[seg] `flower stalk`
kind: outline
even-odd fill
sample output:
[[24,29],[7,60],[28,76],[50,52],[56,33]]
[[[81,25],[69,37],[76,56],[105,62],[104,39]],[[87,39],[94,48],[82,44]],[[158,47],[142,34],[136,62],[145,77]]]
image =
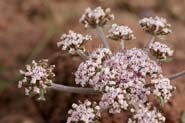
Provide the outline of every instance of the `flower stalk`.
[[89,59],[88,58],[88,57],[82,50],[78,49],[77,52],[77,54],[85,60]]
[[99,93],[92,88],[89,88],[75,87],[68,86],[59,84],[52,83],[50,87],[52,89],[60,91],[68,92],[72,93],[85,94],[96,94]]
[[183,76],[185,76],[185,70],[180,72],[179,72],[169,77],[170,80],[173,80]]
[[97,26],[96,28],[97,34],[100,38],[105,48],[111,49],[110,48],[110,47],[107,41],[104,33],[102,29],[102,27]]
[[120,49],[123,50],[124,50],[125,46],[124,45],[124,40],[121,40],[120,43]]
[[154,42],[156,37],[153,35],[152,34],[149,40],[144,48],[144,50],[148,52],[149,50],[149,46]]

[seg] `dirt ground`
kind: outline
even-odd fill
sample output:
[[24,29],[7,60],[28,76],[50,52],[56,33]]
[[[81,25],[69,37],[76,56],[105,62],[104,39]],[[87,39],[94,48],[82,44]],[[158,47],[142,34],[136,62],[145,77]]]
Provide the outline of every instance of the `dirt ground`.
[[[185,18],[184,14],[185,10],[185,0],[137,0],[56,0],[0,0],[0,123],[66,123],[67,112],[73,102],[76,102],[80,99],[90,98],[96,100],[99,98],[88,95],[80,95],[69,93],[57,92],[53,90],[50,90],[47,95],[47,100],[44,102],[38,102],[25,96],[23,90],[17,89],[18,73],[20,68],[33,59],[47,58],[59,50],[56,46],[56,42],[59,41],[60,35],[70,29],[84,33],[91,33],[95,39],[87,44],[87,49],[90,51],[99,45],[94,30],[84,30],[82,25],[78,23],[78,21],[87,6],[94,7],[98,6],[109,7],[115,15],[115,23],[127,25],[133,29],[137,39],[131,42],[127,42],[126,47],[142,47],[146,42],[149,36],[142,31],[138,24],[139,19],[146,16],[161,16],[166,18],[172,26],[173,33],[164,40],[158,39],[172,47],[175,51],[175,55],[173,61],[163,64],[164,72],[167,76],[185,69]],[[161,110],[167,118],[167,123],[181,123],[181,116],[184,111],[185,113],[185,78],[180,78],[172,81],[172,83],[177,87],[171,100]],[[54,82],[69,85],[74,85],[74,78],[73,74],[81,60],[79,57],[75,56],[72,57],[62,52],[62,56],[52,61],[57,67],[55,71],[57,78]],[[124,112],[119,114],[111,115],[104,113],[102,115],[102,123],[125,123],[128,116],[128,114]],[[111,43],[112,48],[115,49],[117,44]],[[110,24],[105,27],[105,33],[110,26]]]

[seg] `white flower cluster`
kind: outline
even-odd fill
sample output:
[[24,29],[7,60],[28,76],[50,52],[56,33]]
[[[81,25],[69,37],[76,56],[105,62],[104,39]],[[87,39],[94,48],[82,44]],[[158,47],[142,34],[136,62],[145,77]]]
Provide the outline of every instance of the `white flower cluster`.
[[110,35],[109,33],[108,37],[114,40],[119,40],[117,41],[124,40],[130,40],[135,38],[132,30],[127,26],[120,26],[116,24],[113,24],[111,29],[109,31]]
[[68,34],[63,34],[60,39],[62,40],[58,42],[57,45],[59,48],[60,46],[62,50],[67,50],[70,54],[74,54],[78,51],[77,50],[81,49],[79,50],[85,50],[81,47],[86,41],[91,40],[92,40],[91,36],[89,35],[83,36],[82,34],[76,33],[73,31],[69,31]]
[[[151,92],[152,89],[144,87],[147,83],[146,77],[148,76],[152,79],[158,75],[162,73],[161,68],[155,61],[150,59],[146,52],[141,49],[135,48],[130,49],[123,52],[119,52],[111,56],[111,52],[107,50],[107,54],[105,48],[102,49],[97,49],[89,56],[89,60],[84,61],[86,62],[81,63],[78,69],[75,74],[77,84],[81,84],[83,86],[87,85],[91,85],[95,90],[100,90],[103,94],[100,103],[100,107],[104,109],[108,109],[110,113],[119,113],[122,109],[129,110],[133,112],[140,106],[138,105],[144,105],[148,100],[147,94],[148,96]],[[166,96],[165,94],[162,96]],[[126,108],[130,107],[130,109]]]
[[158,112],[156,108],[151,109],[148,105],[147,107],[143,107],[139,108],[135,114],[134,114],[132,118],[129,118],[128,123],[164,123],[166,119],[165,118],[159,111]]
[[103,48],[98,48],[94,50],[93,51],[89,56],[89,60],[93,61],[94,62],[99,64],[103,64],[103,60],[104,61],[108,58],[109,58],[112,53],[110,50],[111,49]]
[[[97,90],[104,92],[102,98],[100,102],[100,106],[104,106],[102,108],[108,108],[110,113],[120,112],[122,108],[123,109],[126,109],[128,105],[133,107],[132,111],[136,108],[138,104],[143,104],[147,102],[148,101],[147,96],[150,92],[149,88],[145,88],[146,81],[145,78],[148,75],[152,77],[153,77],[153,75],[161,73],[161,68],[155,61],[151,60],[143,50],[135,48],[129,50],[124,53],[118,53],[109,59],[105,61],[104,66],[100,74],[99,81],[95,86],[95,89],[99,89]],[[117,96],[122,97],[122,100],[116,99],[119,97]]]
[[118,87],[118,88],[111,87],[113,88],[109,88],[106,93],[104,93],[99,104],[101,108],[105,110],[109,109],[109,113],[120,113],[122,109],[123,109],[127,110],[128,106],[128,103],[126,97],[127,92],[121,88]]
[[75,73],[75,80],[76,84],[80,84],[83,88],[86,85],[95,85],[96,83],[99,79],[99,72],[101,71],[102,67],[102,65],[103,61],[107,59],[112,53],[109,49],[103,48],[97,48],[99,49],[95,49],[89,56],[89,59],[83,62],[79,65],[78,69]]
[[151,52],[156,58],[161,59],[167,59],[167,58],[172,56],[174,51],[169,48],[166,44],[163,44],[159,42],[156,42],[152,43],[149,47]]
[[157,17],[154,17],[144,18],[139,21],[139,23],[144,31],[153,35],[166,35],[172,32],[170,28],[171,26],[171,25],[167,23],[166,19],[159,17],[155,16]]
[[151,80],[151,83],[155,85],[154,86],[152,92],[153,94],[159,97],[162,97],[165,103],[166,102],[170,99],[170,98],[172,95],[172,91],[176,88],[174,87],[170,84],[170,80],[168,78],[164,77],[163,77],[161,74],[158,78],[154,79]]
[[[92,51],[92,53],[88,56],[82,51],[86,50],[82,46],[86,41],[91,40],[91,36],[88,35],[84,36],[78,33],[71,31],[61,36],[61,40],[57,44],[62,50],[66,50],[71,54],[77,53],[84,57],[85,61],[80,64],[75,74],[75,83],[81,85],[82,87],[89,86],[102,94],[99,104],[86,100],[77,104],[73,104],[72,109],[68,111],[69,116],[66,123],[95,123],[99,122],[101,109],[109,111],[109,113],[119,113],[123,110],[130,111],[134,116],[128,120],[128,123],[165,123],[165,118],[156,108],[152,108],[149,102],[148,96],[152,94],[158,97],[162,97],[165,103],[169,100],[175,87],[170,84],[170,79],[166,78],[162,73],[161,67],[159,63],[161,61],[156,61],[152,60],[144,49],[134,48],[122,50],[115,53],[112,53],[110,49],[106,48],[98,48]],[[26,95],[37,95],[39,99],[43,99],[46,92],[46,89],[52,85],[52,80],[56,74],[53,73],[54,65],[48,65],[48,60],[40,60],[37,64],[34,60],[31,65],[27,65],[25,71],[19,71],[24,76],[23,80],[19,81],[19,88],[24,86]],[[81,17],[80,22],[84,24],[85,28],[89,27],[94,28],[101,27],[114,18],[113,14],[110,13],[110,9],[103,9],[98,7],[93,10],[91,8],[87,8],[83,16]],[[139,23],[145,32],[149,33],[154,36],[160,36],[170,34],[171,32],[170,26],[165,19],[158,17],[152,17],[148,18],[145,18],[139,21]],[[132,30],[126,26],[120,26],[114,23],[109,31],[108,37],[115,40],[121,41],[120,44],[121,48],[124,49],[124,40],[130,40],[135,38]],[[167,45],[155,42],[149,45],[150,50],[153,54],[153,55],[159,59],[165,59],[173,54],[173,52]],[[108,45],[105,39],[101,41],[105,44]],[[100,34],[102,39],[104,39],[103,34]]]
[[67,123],[93,123],[98,122],[101,115],[100,112],[100,108],[95,102],[91,103],[90,101],[86,100],[85,99],[84,103],[79,102],[79,104],[74,104],[72,105],[72,109],[69,110],[68,113],[70,116],[69,118],[68,116]]
[[135,72],[136,73],[141,74],[143,76],[149,75],[151,76],[155,76],[153,75],[158,74],[162,72],[160,65],[156,64],[158,63],[151,59],[150,58],[142,49],[134,48],[133,48],[131,49],[126,51],[126,54],[129,59],[128,63],[131,65],[129,65]]
[[85,12],[81,18],[80,21],[80,23],[84,24],[85,28],[89,27],[96,28],[98,26],[103,26],[109,21],[114,19],[114,15],[110,13],[110,9],[109,8],[105,9],[105,10],[100,7],[95,8],[93,11],[91,8],[87,8]]
[[48,65],[48,60],[44,59],[45,60],[40,60],[38,63],[34,61],[32,61],[32,64],[26,66],[26,70],[25,71],[21,70],[20,69],[20,73],[24,76],[23,80],[19,81],[18,87],[20,88],[23,87],[25,88],[25,94],[30,96],[34,96],[37,95],[39,100],[40,100],[44,99],[44,95],[46,92],[47,87],[49,87],[52,83],[53,82],[52,79],[54,78],[55,74],[52,72],[55,66],[53,65]]

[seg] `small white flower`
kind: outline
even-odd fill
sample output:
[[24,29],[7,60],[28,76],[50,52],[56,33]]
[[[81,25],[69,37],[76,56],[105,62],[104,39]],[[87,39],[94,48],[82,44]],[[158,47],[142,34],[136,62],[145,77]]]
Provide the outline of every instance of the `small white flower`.
[[151,109],[151,107],[147,106],[143,106],[139,108],[135,113],[132,118],[129,118],[128,123],[165,123],[165,119],[166,120],[164,116],[155,108]]
[[114,40],[119,40],[117,41],[124,40],[130,40],[135,38],[132,30],[127,26],[120,26],[116,24],[113,24],[111,30],[110,28],[108,37]]
[[156,58],[161,59],[165,59],[172,56],[174,51],[169,48],[166,44],[163,44],[159,42],[156,42],[152,43],[149,47],[151,52]]
[[156,36],[161,35],[166,35],[172,32],[170,28],[171,26],[171,25],[167,23],[166,19],[159,17],[155,16],[157,17],[144,18],[139,21],[139,23],[144,31],[153,35],[158,35]]
[[76,33],[73,31],[69,31],[68,34],[63,34],[60,39],[62,40],[58,42],[57,45],[59,47],[63,50],[67,50],[70,54],[75,54],[77,50],[84,50],[82,47],[82,46],[86,41],[91,40],[92,40],[90,35],[83,36],[82,34]]
[[87,8],[85,12],[82,16],[80,20],[80,23],[84,24],[85,28],[89,27],[96,28],[98,26],[103,26],[109,21],[114,19],[114,15],[110,13],[110,9],[109,8],[105,9],[105,10],[100,7],[95,8],[93,11],[91,8]]
[[103,48],[98,48],[94,50],[93,51],[89,56],[89,60],[96,62],[94,63],[102,64],[104,60],[105,61],[108,57],[109,58],[112,53],[110,50],[111,49]]
[[86,123],[93,123],[99,121],[100,116],[101,116],[100,112],[100,108],[95,102],[91,103],[90,101],[86,100],[83,102],[85,103],[79,102],[79,104],[74,104],[72,105],[72,109],[68,111],[69,116],[70,115],[67,120],[67,123],[83,123],[81,122]]
[[46,92],[47,87],[49,87],[52,83],[52,79],[54,78],[55,74],[52,72],[55,66],[53,65],[48,65],[48,60],[44,59],[45,60],[40,60],[38,63],[34,61],[33,60],[31,65],[26,65],[26,69],[25,71],[21,70],[20,69],[20,73],[25,77],[23,79],[19,81],[18,86],[19,88],[24,87],[26,95],[33,96],[38,95],[38,99],[44,99],[44,95]]
[[98,48],[96,49],[89,55],[89,59],[81,63],[78,68],[76,72],[75,73],[75,80],[76,84],[80,84],[83,88],[86,85],[90,85],[95,86],[96,84],[99,80],[99,74],[102,68],[102,66],[104,62],[107,58],[109,58],[112,53],[109,49],[103,48]]
[[99,104],[102,109],[108,109],[109,111],[109,113],[120,113],[122,109],[125,109],[125,111],[128,107],[128,103],[125,96],[124,91],[120,88],[109,88],[107,91],[109,92],[104,93]]
[[154,86],[152,90],[152,93],[157,96],[159,97],[161,96],[163,98],[164,102],[167,102],[170,98],[172,95],[172,91],[176,88],[170,84],[170,80],[168,78],[164,77],[163,77],[161,74],[158,78],[154,79],[151,80],[151,83],[155,85]]

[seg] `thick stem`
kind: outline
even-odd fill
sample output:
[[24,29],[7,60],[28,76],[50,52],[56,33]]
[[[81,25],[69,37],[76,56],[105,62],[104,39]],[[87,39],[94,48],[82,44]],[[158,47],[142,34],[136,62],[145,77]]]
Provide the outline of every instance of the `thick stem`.
[[107,41],[104,33],[101,27],[97,26],[99,27],[96,28],[97,34],[100,38],[105,48],[106,48],[110,49],[109,45]]
[[50,88],[60,91],[68,92],[82,94],[98,94],[98,92],[91,88],[87,88],[77,87],[73,87],[57,84],[53,83]]
[[169,77],[170,80],[173,80],[179,77],[185,76],[185,70],[180,72],[179,72]]
[[88,57],[82,50],[78,49],[77,52],[77,54],[83,58],[85,60],[89,59],[88,58]]
[[144,50],[148,52],[149,51],[149,47],[155,40],[155,36],[153,35],[152,34],[149,40],[144,48]]

